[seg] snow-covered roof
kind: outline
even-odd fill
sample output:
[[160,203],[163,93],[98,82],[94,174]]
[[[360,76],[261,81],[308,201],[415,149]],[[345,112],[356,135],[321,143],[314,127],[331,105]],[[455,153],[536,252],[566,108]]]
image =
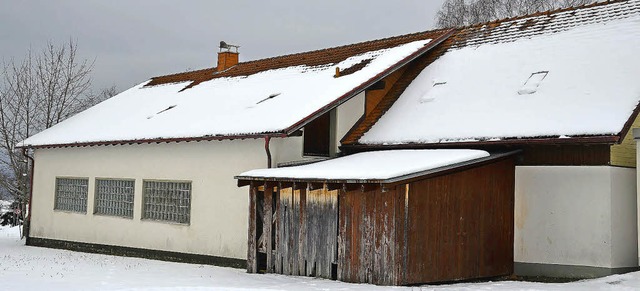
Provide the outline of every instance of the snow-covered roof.
[[[274,133],[289,134],[304,122],[329,106],[334,106],[344,101],[412,59],[427,51],[436,44],[432,40],[444,36],[447,31],[440,31],[409,35],[329,49],[242,63],[218,74],[215,69],[210,69],[154,78],[121,93],[48,129],[25,140],[20,146],[43,146],[97,144],[104,143],[191,139],[214,137],[243,137]],[[342,73],[336,78],[336,66]]]
[[619,135],[632,116],[640,100],[640,56],[640,1],[634,0],[593,6],[493,23],[464,30],[451,38],[462,39],[421,72],[388,110],[358,141],[362,144],[392,144],[497,141],[516,138],[599,136]]
[[240,174],[236,178],[242,180],[250,180],[258,178],[268,178],[298,180],[322,180],[349,181],[356,182],[360,181],[385,180],[453,165],[490,156],[488,152],[480,150],[452,149],[442,149],[440,150],[396,150],[365,152],[306,165],[290,167],[252,170]]

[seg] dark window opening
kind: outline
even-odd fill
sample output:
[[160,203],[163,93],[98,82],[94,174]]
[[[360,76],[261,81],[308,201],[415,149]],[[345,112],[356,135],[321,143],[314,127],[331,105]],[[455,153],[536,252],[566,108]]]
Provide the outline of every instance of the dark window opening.
[[303,155],[308,156],[321,156],[326,157],[330,156],[330,114],[326,113],[306,125],[304,129],[304,138]]

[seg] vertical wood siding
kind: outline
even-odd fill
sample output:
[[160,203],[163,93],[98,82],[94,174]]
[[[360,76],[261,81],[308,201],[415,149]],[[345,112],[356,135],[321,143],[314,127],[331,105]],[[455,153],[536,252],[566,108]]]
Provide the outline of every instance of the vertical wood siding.
[[402,187],[396,187],[386,192],[382,192],[381,188],[365,192],[358,190],[341,193],[339,203],[340,207],[339,218],[340,225],[339,230],[338,279],[347,282],[364,282],[382,285],[391,285],[398,284],[397,276],[403,272],[404,261],[400,246],[404,246],[404,231],[405,226],[404,201],[405,196]]
[[512,160],[505,160],[500,162],[452,174],[419,181],[410,184],[408,203],[409,219],[406,277],[401,280],[403,284],[409,284],[438,281],[448,281],[497,276],[511,274],[513,270],[513,222],[514,186],[514,164]]
[[[326,188],[312,190],[305,183],[291,184],[287,187],[276,187],[277,191],[270,194],[268,189],[263,195],[252,186],[252,196],[250,214],[255,213],[256,222],[250,222],[250,227],[262,228],[259,232],[249,232],[249,272],[262,265],[251,260],[261,260],[259,255],[253,255],[252,239],[259,233],[268,234],[272,245],[262,243],[268,252],[272,248],[273,259],[267,256],[265,271],[283,274],[335,278],[343,281],[384,285],[401,285],[491,277],[511,274],[513,270],[513,216],[515,160],[510,158],[474,168],[422,179],[384,189],[377,187],[364,187],[352,190],[346,188],[330,191]],[[263,225],[262,219],[267,220],[275,218],[272,226]],[[253,204],[264,204],[264,211],[259,211],[262,207]]]
[[250,187],[249,200],[249,217],[248,240],[247,267],[247,272],[251,273],[255,273],[258,271],[257,264],[257,239],[256,235],[257,227],[256,222],[257,218],[256,207],[257,192],[257,187],[252,183]]
[[534,166],[541,165],[608,165],[610,158],[610,146],[605,144],[600,144],[596,145],[545,145],[527,146],[523,147],[522,160],[517,164]]
[[338,190],[330,191],[325,189],[309,190],[305,188],[297,189],[301,185],[297,185],[292,188],[284,188],[280,190],[276,223],[277,237],[275,255],[275,272],[287,275],[297,275],[321,277],[331,279],[337,258],[337,217],[338,207],[337,202]]
[[349,282],[370,283],[384,285],[400,285],[490,277],[511,274],[513,269],[513,239],[514,161],[510,159],[460,172],[422,180],[398,186],[383,193],[380,188],[366,192],[355,191],[343,192],[339,197],[339,257],[338,279]]

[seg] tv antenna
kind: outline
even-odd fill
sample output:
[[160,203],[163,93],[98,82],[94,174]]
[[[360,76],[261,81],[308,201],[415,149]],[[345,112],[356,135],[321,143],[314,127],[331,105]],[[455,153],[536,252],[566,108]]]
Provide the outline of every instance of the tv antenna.
[[219,45],[220,51],[221,53],[223,50],[231,52],[232,49],[234,49],[236,54],[238,51],[239,45],[235,45],[229,44],[224,41],[220,41],[220,47]]

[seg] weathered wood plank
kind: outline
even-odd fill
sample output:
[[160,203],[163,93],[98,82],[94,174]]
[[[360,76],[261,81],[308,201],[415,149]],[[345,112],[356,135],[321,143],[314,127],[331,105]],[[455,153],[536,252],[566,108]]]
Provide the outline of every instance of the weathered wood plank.
[[271,273],[274,271],[274,265],[272,252],[273,250],[272,240],[273,240],[272,236],[273,210],[272,206],[273,200],[273,184],[265,183],[264,201],[263,212],[264,213],[263,220],[263,233],[266,255],[266,272]]
[[407,278],[402,283],[407,284],[477,278],[505,275],[512,273],[513,257],[513,183],[514,167],[513,160],[502,161],[452,174],[410,183],[409,200],[409,217],[407,267]]
[[280,207],[281,211],[279,217],[282,226],[279,230],[280,241],[278,242],[280,250],[279,254],[280,262],[280,266],[281,274],[289,275],[291,274],[289,258],[290,248],[290,233],[291,231],[290,226],[291,220],[290,216],[291,208],[291,198],[293,195],[293,188],[287,188],[281,190],[280,195]]
[[283,190],[283,186],[281,182],[278,188],[273,197],[275,206],[275,211],[274,215],[275,221],[274,226],[275,228],[274,233],[275,237],[274,252],[274,273],[282,274],[282,250],[281,239],[282,231],[281,202],[281,194],[280,194]]
[[297,274],[302,275],[308,276],[307,271],[307,264],[306,260],[309,244],[313,243],[307,236],[307,225],[306,220],[308,215],[306,213],[308,205],[307,200],[307,189],[301,189],[299,193],[298,207],[298,211],[299,215],[296,223],[299,230],[297,239],[299,248],[298,247],[297,260]]
[[352,273],[352,268],[351,257],[353,250],[350,243],[353,241],[352,228],[355,224],[353,220],[352,195],[353,192],[348,192],[344,187],[340,193],[338,199],[339,199],[338,206],[339,223],[338,244],[338,268],[337,279],[342,281],[353,282]]
[[257,245],[256,220],[257,218],[256,207],[257,187],[252,183],[250,187],[249,198],[249,217],[248,240],[247,267],[247,273],[257,273]]
[[299,234],[300,226],[299,228],[300,202],[300,191],[306,191],[305,188],[299,189],[296,187],[293,192],[292,199],[291,207],[290,216],[291,217],[289,227],[291,231],[289,240],[290,246],[289,260],[290,268],[290,275],[296,276],[300,275],[299,270],[298,261],[300,244],[299,246]]

